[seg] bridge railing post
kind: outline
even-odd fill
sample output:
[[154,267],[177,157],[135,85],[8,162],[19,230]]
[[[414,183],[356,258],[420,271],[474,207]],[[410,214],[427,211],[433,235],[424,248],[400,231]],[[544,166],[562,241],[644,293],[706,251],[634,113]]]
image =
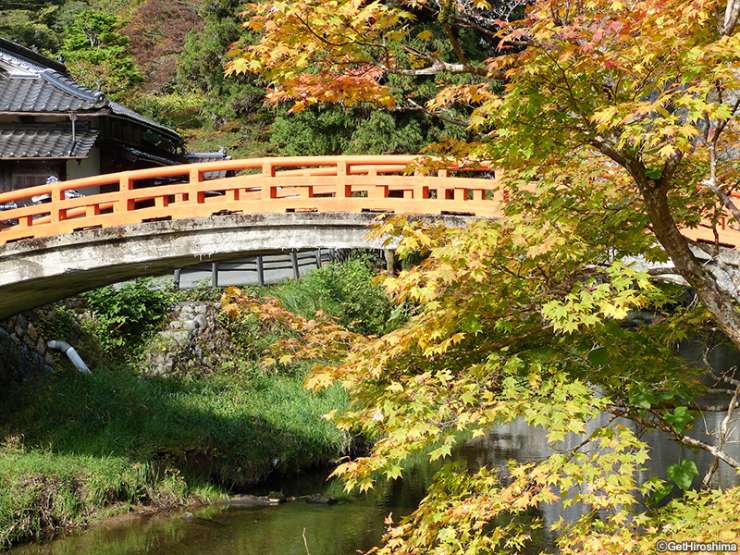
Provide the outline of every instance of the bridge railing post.
[[133,188],[133,180],[128,172],[124,172],[119,179],[119,200],[114,203],[113,209],[114,213],[124,214],[132,208],[133,201],[130,200],[129,193]]
[[347,185],[348,165],[346,159],[342,158],[337,161],[336,172],[337,182],[336,198],[347,198],[351,196],[351,186]]
[[262,172],[263,180],[261,186],[261,198],[265,200],[276,198],[276,188],[273,184],[276,173],[272,162],[267,161],[263,163]]
[[64,195],[60,186],[51,187],[50,194],[50,222],[53,224],[58,223],[64,219],[64,210],[60,208],[59,204],[64,200]]
[[198,204],[205,202],[205,192],[198,191],[197,189],[201,183],[202,177],[201,171],[199,166],[195,166],[190,169],[189,174],[189,184],[192,188],[194,192],[188,193],[188,202]]

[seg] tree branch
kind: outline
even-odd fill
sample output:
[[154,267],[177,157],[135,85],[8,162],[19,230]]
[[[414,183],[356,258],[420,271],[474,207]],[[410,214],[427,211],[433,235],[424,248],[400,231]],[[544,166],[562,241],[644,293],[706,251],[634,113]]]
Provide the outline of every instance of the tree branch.
[[[721,423],[717,432],[718,448],[721,450],[727,442],[729,424],[732,419],[733,413],[738,404],[738,398],[740,395],[740,385],[738,385],[731,400],[727,409],[727,412]],[[719,457],[715,457],[710,468],[705,475],[702,483],[705,488],[709,487],[712,478],[719,466]]]
[[[409,98],[407,101],[411,106],[410,108],[406,108],[408,110],[417,111],[421,111],[431,116],[455,125],[466,127],[469,125],[469,121],[455,118],[453,117],[444,115],[438,112],[433,111],[428,109],[422,105]],[[400,108],[403,110],[405,108]]]
[[740,209],[734,202],[729,195],[720,189],[712,179],[707,179],[702,184],[716,194],[725,208],[729,210],[735,220],[740,224]]
[[723,23],[721,31],[723,35],[731,35],[740,14],[740,0],[728,0],[725,11]]
[[436,75],[443,72],[456,73],[470,73],[481,76],[486,77],[488,72],[485,69],[461,63],[450,63],[439,60],[434,60],[430,66],[418,69],[404,69],[385,66],[381,66],[386,72],[412,76],[427,76]]
[[666,423],[659,415],[652,411],[653,418],[646,422],[645,419],[626,407],[614,407],[610,412],[630,419],[641,425],[657,429],[669,434],[680,443],[692,447],[704,450],[711,454],[718,459],[724,462],[734,469],[740,469],[740,462],[727,453],[722,449],[716,446],[701,441],[681,433],[676,432],[674,428]]

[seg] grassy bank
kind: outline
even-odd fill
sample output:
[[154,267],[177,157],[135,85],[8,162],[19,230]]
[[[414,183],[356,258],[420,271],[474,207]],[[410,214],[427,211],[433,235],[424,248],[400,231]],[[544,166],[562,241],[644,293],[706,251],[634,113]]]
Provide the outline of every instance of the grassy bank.
[[303,390],[301,376],[244,377],[238,374],[222,374],[203,380],[178,381],[141,377],[126,368],[97,370],[91,377],[65,373],[43,383],[29,384],[5,394],[0,415],[4,444],[0,451],[0,545],[36,539],[49,532],[83,524],[94,516],[105,516],[113,506],[122,511],[134,504],[166,507],[213,496],[259,481],[274,471],[289,472],[326,462],[343,451],[345,438],[320,416],[344,402],[342,393],[336,389],[318,397]]

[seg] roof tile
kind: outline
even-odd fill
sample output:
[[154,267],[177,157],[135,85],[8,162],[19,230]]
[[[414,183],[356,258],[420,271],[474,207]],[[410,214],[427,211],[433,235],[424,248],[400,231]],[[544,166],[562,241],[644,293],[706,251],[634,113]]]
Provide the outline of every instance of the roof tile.
[[0,112],[64,112],[99,109],[106,105],[106,101],[102,95],[97,95],[78,86],[70,87],[67,79],[59,74],[47,70],[34,77],[0,77]]
[[74,141],[71,126],[25,125],[0,126],[0,159],[59,158],[86,158],[94,145],[98,135],[96,131],[84,128],[78,129]]

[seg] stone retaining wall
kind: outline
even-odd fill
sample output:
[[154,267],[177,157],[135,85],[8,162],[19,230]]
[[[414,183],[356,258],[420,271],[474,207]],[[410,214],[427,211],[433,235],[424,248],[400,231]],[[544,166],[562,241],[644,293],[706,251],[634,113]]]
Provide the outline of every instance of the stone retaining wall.
[[144,357],[144,370],[148,375],[163,376],[179,373],[208,372],[216,369],[220,361],[220,354],[229,352],[229,334],[217,324],[218,308],[212,303],[191,301],[179,304],[174,308],[168,325],[152,339]]
[[13,381],[23,381],[40,374],[52,372],[54,360],[51,352],[47,349],[46,338],[42,337],[33,322],[34,313],[19,314],[0,324],[0,383],[7,383]]

